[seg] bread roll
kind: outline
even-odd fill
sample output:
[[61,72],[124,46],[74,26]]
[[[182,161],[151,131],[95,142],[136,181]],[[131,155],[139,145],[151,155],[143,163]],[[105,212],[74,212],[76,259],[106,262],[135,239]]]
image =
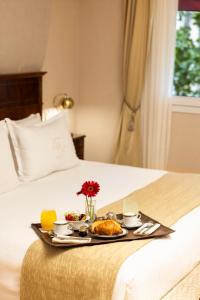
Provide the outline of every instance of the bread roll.
[[96,220],[91,226],[91,232],[96,234],[103,235],[113,235],[121,233],[122,231],[120,224],[114,220]]

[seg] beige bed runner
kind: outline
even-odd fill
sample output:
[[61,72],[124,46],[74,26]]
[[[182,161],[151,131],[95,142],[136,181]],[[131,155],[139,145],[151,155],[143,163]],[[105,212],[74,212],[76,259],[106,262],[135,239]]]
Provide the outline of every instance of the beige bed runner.
[[[117,273],[121,265],[127,257],[149,242],[151,240],[140,240],[129,242],[124,242],[114,243],[97,246],[86,247],[63,250],[51,248],[45,245],[42,241],[38,240],[31,245],[28,250],[24,259],[21,275],[20,300],[61,300],[66,299],[73,300],[77,299],[84,300],[88,299],[93,300],[110,300]],[[164,176],[160,179],[146,187],[135,192],[128,196],[137,201],[141,211],[167,226],[171,226],[181,217],[196,207],[200,205],[200,175],[196,174],[176,174],[172,173]],[[122,212],[122,200],[120,200],[98,211],[100,214],[109,211]]]

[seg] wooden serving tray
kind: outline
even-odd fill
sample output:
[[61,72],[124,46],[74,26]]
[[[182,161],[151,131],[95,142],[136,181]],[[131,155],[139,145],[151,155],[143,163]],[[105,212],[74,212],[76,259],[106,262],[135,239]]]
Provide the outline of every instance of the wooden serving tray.
[[[135,240],[142,239],[157,238],[162,237],[174,232],[174,230],[165,226],[161,224],[161,225],[156,231],[149,235],[145,236],[134,235],[133,232],[137,229],[128,229],[128,233],[126,236],[120,237],[113,239],[101,239],[92,237],[92,234],[88,233],[89,234],[85,237],[90,237],[92,238],[90,243],[75,244],[67,243],[53,243],[51,238],[47,232],[44,233],[40,231],[41,225],[40,223],[35,223],[31,224],[31,226],[36,233],[44,242],[50,246],[54,247],[63,248],[69,248],[87,246],[99,245],[104,244],[116,242],[130,241]],[[160,223],[155,220],[151,218],[140,212],[141,214],[141,219],[142,223],[150,222],[151,221],[155,223]],[[79,236],[78,232],[74,232],[72,236],[74,236],[79,237]],[[118,214],[117,216],[120,220],[122,218],[122,214]]]

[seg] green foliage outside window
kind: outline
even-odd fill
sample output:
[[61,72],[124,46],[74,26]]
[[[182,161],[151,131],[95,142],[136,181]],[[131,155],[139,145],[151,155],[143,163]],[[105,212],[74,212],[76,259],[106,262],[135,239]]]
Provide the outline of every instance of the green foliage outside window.
[[[179,27],[176,32],[176,40],[175,59],[174,82],[174,94],[179,96],[183,96],[200,97],[200,12],[177,12],[177,22],[179,22]],[[193,33],[195,29],[195,34]]]

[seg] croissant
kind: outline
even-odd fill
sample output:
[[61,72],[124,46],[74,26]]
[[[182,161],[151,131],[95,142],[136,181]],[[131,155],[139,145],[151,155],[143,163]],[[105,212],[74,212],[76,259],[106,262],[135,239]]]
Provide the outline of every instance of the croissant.
[[121,233],[122,231],[120,224],[114,220],[96,220],[91,226],[91,232],[96,234],[103,235],[113,235]]

